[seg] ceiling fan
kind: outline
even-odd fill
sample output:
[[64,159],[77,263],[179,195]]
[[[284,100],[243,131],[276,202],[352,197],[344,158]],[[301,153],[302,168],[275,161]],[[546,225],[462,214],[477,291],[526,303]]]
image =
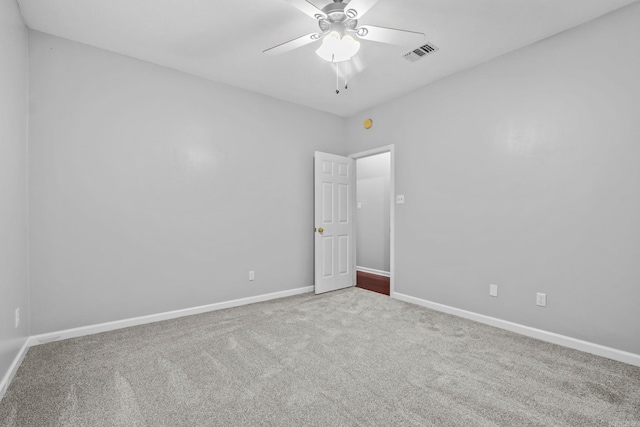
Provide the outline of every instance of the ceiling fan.
[[358,20],[379,0],[334,0],[326,6],[320,9],[307,0],[284,0],[289,4],[311,17],[317,20],[320,31],[313,32],[262,51],[267,54],[278,54],[287,52],[318,40],[323,39],[323,45],[315,52],[322,58],[330,62],[338,63],[349,59],[358,51],[360,44],[353,36],[363,40],[399,45],[418,43],[424,38],[424,33],[382,27],[370,25],[358,25]]

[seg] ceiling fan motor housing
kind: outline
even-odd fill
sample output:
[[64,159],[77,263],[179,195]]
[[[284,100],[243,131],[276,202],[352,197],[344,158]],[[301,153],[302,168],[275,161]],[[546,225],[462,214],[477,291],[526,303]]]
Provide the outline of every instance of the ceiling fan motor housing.
[[355,30],[358,21],[354,17],[358,15],[354,10],[350,9],[344,11],[347,5],[341,1],[336,1],[324,7],[322,11],[328,16],[319,20],[319,26],[323,33],[330,31],[337,31],[343,34],[347,30]]

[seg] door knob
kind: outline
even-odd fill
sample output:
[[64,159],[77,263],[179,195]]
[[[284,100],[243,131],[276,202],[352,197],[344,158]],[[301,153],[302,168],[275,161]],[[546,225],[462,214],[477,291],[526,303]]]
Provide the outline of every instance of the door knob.
[[316,230],[320,233],[323,233],[324,229],[323,228],[319,228]]

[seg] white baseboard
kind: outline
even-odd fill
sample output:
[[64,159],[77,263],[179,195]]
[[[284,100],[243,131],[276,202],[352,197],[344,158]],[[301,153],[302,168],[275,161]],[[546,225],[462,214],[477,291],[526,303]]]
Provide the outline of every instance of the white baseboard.
[[[250,304],[306,293],[313,291],[313,285],[289,290],[184,309],[116,321],[31,336],[25,341],[10,367],[0,383],[0,401],[4,395],[11,381],[15,375],[30,346],[124,328],[144,324]],[[534,328],[429,301],[395,292],[390,297],[400,300],[504,329],[527,336],[622,362],[640,367],[640,355],[619,350]]]
[[438,311],[479,322],[485,324],[503,329],[533,338],[589,353],[625,363],[640,367],[640,355],[569,337],[555,333],[542,330],[507,321],[441,304],[395,292],[392,297],[399,300],[429,308]]
[[10,367],[0,383],[0,401],[1,401],[11,381],[15,375],[25,356],[29,347],[54,341],[84,336],[134,326],[208,312],[266,301],[311,292],[315,289],[312,285],[299,288],[217,303],[184,309],[127,319],[86,326],[54,332],[41,334],[28,337],[25,341]]
[[30,340],[26,339],[19,351],[14,360],[10,366],[9,369],[0,382],[0,402],[4,396],[9,385],[14,377],[26,354],[29,347],[29,341]]
[[311,292],[315,288],[312,286],[305,287],[239,299],[161,313],[120,320],[59,331],[31,336],[28,341],[29,346],[37,345],[54,341],[78,337],[125,328],[145,324],[192,315],[245,305],[255,303]]
[[366,267],[356,266],[356,270],[359,271],[363,272],[382,276],[386,277],[390,277],[390,272],[375,269]]

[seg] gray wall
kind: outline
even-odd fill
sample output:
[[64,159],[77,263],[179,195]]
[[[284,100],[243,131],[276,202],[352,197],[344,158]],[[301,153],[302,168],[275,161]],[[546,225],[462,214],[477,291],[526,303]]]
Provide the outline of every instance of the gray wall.
[[[347,120],[333,116],[197,78],[112,53],[38,33],[30,32],[30,146],[29,169],[31,244],[31,333],[34,334],[312,285],[312,151],[346,153],[396,143],[397,191],[408,198],[396,211],[396,290],[402,293],[633,352],[639,353],[640,247],[640,187],[638,110],[640,63],[633,41],[640,39],[640,4],[636,3],[610,15],[449,78]],[[26,34],[14,2],[0,5],[0,120],[0,232],[0,286],[0,373],[5,372],[28,333],[26,215]],[[548,308],[534,306],[536,291],[548,293]],[[22,328],[13,329],[13,309],[22,307]],[[499,299],[488,297],[488,283],[500,285]],[[375,128],[364,132],[361,123],[366,116],[374,119]],[[248,269],[256,269],[256,282],[247,281]],[[413,66],[429,66],[428,58]]]
[[[396,143],[396,193],[406,195],[406,204],[396,206],[396,291],[401,293],[640,354],[640,165],[640,110],[640,57],[636,41],[640,40],[640,2],[609,15],[441,81],[351,118],[347,129],[349,153]],[[548,307],[535,306],[535,292],[548,293]],[[499,298],[488,296],[489,283],[499,284]],[[375,122],[372,130],[364,130],[361,122],[369,116]],[[429,67],[428,57],[413,66]]]
[[388,272],[390,271],[390,212],[389,197],[390,175],[390,153],[383,153],[378,155],[357,159],[357,201],[360,206],[357,211],[357,266]]
[[[313,285],[313,150],[344,153],[345,120],[335,116],[205,80],[106,51],[35,32],[30,32],[30,218],[32,333],[36,334]],[[256,271],[256,281],[247,281],[249,269]]]
[[[27,30],[23,23],[16,1],[0,1],[0,379],[3,378],[29,333],[28,288],[27,210]],[[21,324],[19,328],[14,328],[14,312],[17,307],[21,309]]]

